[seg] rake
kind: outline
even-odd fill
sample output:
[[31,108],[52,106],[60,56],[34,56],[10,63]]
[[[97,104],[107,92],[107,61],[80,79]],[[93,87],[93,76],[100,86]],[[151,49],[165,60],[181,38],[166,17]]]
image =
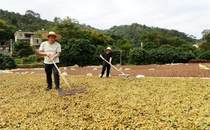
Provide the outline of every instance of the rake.
[[86,87],[84,86],[76,88],[71,88],[70,84],[69,83],[65,77],[63,74],[62,76],[62,74],[58,67],[54,61],[53,59],[52,61],[55,67],[59,73],[59,74],[63,80],[66,85],[67,85],[69,89],[64,91],[61,87],[58,91],[58,95],[61,96],[70,96],[75,95],[79,93],[85,93],[86,91]]
[[122,71],[117,68],[109,62],[101,55],[100,54],[100,58],[103,60],[107,63],[113,68],[117,71],[121,73],[120,76],[123,76],[127,78],[129,77],[129,74],[126,74]]

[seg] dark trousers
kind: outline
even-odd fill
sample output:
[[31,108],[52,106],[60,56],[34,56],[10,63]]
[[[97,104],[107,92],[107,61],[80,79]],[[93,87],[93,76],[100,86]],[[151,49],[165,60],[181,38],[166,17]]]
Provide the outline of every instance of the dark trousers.
[[52,73],[53,71],[54,79],[55,87],[58,88],[60,87],[60,79],[59,72],[58,71],[54,65],[55,64],[45,64],[45,70],[46,76],[48,87],[50,90],[52,87]]
[[[105,71],[106,71],[106,77],[109,77],[109,74],[110,74],[110,69],[111,69],[111,66],[109,64],[103,64],[103,67],[102,67],[101,77],[103,77],[104,73],[105,73]],[[107,70],[107,71],[106,70]]]

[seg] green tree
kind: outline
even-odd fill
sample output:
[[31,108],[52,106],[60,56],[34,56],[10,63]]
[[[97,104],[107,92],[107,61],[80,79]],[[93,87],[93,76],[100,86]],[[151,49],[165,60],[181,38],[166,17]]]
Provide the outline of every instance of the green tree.
[[184,49],[180,47],[173,47],[169,45],[164,45],[166,46],[163,46],[159,48],[150,50],[149,53],[150,58],[147,59],[150,61],[147,61],[154,64],[158,64],[175,63],[185,63],[192,59],[195,59],[195,56],[193,52],[188,50],[187,52],[185,49]]
[[0,19],[0,43],[4,43],[5,41],[9,41],[8,40],[13,38],[14,30],[15,32],[15,27],[6,23],[5,21]]
[[[120,40],[122,39],[119,40],[118,39],[114,45],[116,49],[116,50],[120,50],[122,60],[122,64],[128,64],[129,62],[129,53],[132,48],[133,47],[131,42],[128,40],[124,39]],[[120,57],[119,55],[118,58]]]
[[131,50],[129,56],[129,60],[131,64],[136,64],[137,65],[142,64],[146,64],[148,56],[149,56],[147,51],[143,49],[139,48],[135,48]]
[[74,65],[76,64],[80,66],[90,65],[94,64],[93,62],[95,58],[96,47],[88,40],[86,39],[70,39],[69,41],[68,39],[67,45],[66,43],[63,47],[63,50],[61,54],[61,63],[68,66],[70,65]]
[[71,19],[67,17],[66,19],[65,17],[65,19],[61,21],[57,21],[54,26],[54,29],[53,30],[60,34],[62,37],[61,43],[65,43],[68,42],[69,39],[75,38],[77,39],[82,38],[82,32],[80,27],[77,21],[73,19]]
[[31,10],[27,10],[25,13],[26,16],[30,16],[38,18],[40,18],[40,14],[35,12]]
[[203,38],[203,42],[201,46],[199,47],[204,50],[209,50],[210,48],[210,33],[206,33],[208,34],[204,34],[202,40]]
[[159,47],[159,45],[153,42],[148,42],[143,44],[143,48],[146,50],[149,50],[154,49]]
[[113,43],[113,40],[110,36],[106,35],[103,33],[93,29],[83,29],[82,33],[84,34],[83,37],[90,40],[90,42],[91,40],[93,44],[97,46],[97,45],[101,45],[105,46],[114,44]]

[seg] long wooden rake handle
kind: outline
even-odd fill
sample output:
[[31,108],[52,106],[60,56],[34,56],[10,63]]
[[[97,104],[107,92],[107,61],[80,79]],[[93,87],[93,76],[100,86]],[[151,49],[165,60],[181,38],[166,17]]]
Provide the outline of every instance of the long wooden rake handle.
[[59,73],[59,74],[65,83],[70,89],[71,87],[64,75],[62,75],[62,74],[58,67],[54,61],[53,59],[52,61],[53,63]]
[[104,61],[110,65],[111,65],[111,68],[112,66],[115,70],[119,72],[123,75],[128,75],[118,69],[104,58],[101,54],[100,57],[100,58],[104,60]]

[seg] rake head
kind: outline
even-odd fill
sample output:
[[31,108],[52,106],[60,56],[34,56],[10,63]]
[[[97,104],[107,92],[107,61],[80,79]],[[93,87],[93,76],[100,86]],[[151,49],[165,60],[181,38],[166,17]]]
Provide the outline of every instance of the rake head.
[[199,64],[199,68],[203,70],[210,70],[210,68],[205,65],[201,64]]
[[81,87],[74,88],[70,88],[65,90],[61,89],[58,90],[58,95],[61,96],[71,96],[82,93],[87,93],[87,90],[85,86],[81,86]]
[[129,74],[119,74],[120,77],[128,78],[129,76]]

